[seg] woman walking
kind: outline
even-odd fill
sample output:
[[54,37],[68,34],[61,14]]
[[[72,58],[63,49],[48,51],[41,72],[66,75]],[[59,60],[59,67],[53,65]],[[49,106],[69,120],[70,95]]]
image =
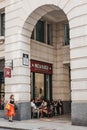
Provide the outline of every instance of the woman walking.
[[9,108],[10,109],[7,109],[6,115],[8,116],[9,120],[9,122],[13,122],[13,116],[15,116],[15,106],[14,95],[11,95],[10,97],[10,101],[8,102]]

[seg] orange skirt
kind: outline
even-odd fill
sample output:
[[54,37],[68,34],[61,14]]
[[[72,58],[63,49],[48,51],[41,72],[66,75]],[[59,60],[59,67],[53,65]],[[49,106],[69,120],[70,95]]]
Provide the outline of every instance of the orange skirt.
[[6,115],[6,116],[10,117],[8,116],[15,116],[15,112],[14,105],[12,104],[10,104],[10,110],[7,110]]

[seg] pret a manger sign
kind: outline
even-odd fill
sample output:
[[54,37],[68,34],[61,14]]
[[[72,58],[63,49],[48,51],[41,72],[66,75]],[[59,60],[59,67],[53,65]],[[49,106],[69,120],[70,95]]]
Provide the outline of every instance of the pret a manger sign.
[[33,60],[31,60],[31,72],[44,73],[48,74],[52,74],[52,64],[39,61]]

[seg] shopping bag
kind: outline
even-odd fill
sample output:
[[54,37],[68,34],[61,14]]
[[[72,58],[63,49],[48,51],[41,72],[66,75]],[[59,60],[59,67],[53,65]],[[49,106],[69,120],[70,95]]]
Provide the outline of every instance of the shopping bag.
[[10,104],[8,102],[5,107],[6,110],[10,110]]

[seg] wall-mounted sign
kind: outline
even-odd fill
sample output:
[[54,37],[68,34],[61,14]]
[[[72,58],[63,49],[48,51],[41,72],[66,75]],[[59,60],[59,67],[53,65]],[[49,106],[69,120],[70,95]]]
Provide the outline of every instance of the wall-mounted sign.
[[31,72],[44,73],[48,74],[52,74],[52,64],[39,61],[33,60],[31,60]]
[[29,66],[29,55],[28,54],[24,54],[23,52],[23,55],[22,59],[23,65],[28,66]]
[[4,77],[12,78],[11,77],[11,68],[4,68]]

